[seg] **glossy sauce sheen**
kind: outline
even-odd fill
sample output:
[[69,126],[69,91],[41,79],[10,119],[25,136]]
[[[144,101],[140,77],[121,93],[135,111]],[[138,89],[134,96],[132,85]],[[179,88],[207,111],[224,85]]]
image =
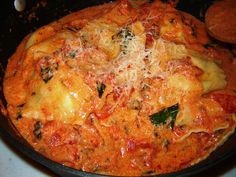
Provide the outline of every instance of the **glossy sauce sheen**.
[[8,105],[8,113],[10,118],[24,138],[32,145],[34,149],[52,160],[77,169],[102,174],[128,176],[150,175],[174,172],[190,166],[205,158],[220,145],[234,132],[235,126],[236,99],[235,90],[235,74],[236,64],[232,55],[228,50],[218,46],[213,46],[205,31],[204,24],[188,14],[175,10],[172,4],[155,1],[149,4],[144,4],[140,7],[134,7],[126,1],[117,2],[89,8],[71,14],[59,20],[41,28],[26,37],[9,60],[4,81],[4,92]]

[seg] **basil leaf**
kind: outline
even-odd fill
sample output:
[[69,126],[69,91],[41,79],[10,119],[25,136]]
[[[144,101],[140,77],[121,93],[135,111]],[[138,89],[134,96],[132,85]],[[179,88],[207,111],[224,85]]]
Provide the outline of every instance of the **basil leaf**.
[[101,83],[97,82],[97,89],[99,98],[101,98],[105,90],[106,86],[104,83]]
[[47,83],[53,76],[53,70],[49,67],[47,67],[43,68],[45,67],[41,68],[41,76],[45,83]]
[[64,28],[66,29],[73,32],[77,32],[82,28],[73,26],[69,26]]
[[69,52],[69,57],[74,58],[75,58],[76,54],[77,51],[75,50],[73,50]]
[[41,71],[40,69],[41,76],[44,82],[46,83],[50,80],[51,80],[54,75],[54,71],[58,69],[58,64],[56,63],[52,63],[54,64],[46,64],[42,66],[41,67]]
[[152,123],[156,126],[162,125],[167,123],[168,120],[171,119],[169,125],[171,129],[173,129],[177,114],[178,114],[179,109],[179,105],[178,103],[174,105],[164,109],[157,113],[155,113],[149,116],[150,119]]
[[38,139],[41,139],[42,137],[41,129],[43,126],[41,122],[39,121],[38,121],[34,124],[34,128],[33,132],[34,136]]
[[16,119],[18,120],[22,118],[23,118],[22,115],[22,109],[24,105],[25,104],[20,104],[22,105],[18,105],[17,108]]
[[120,43],[120,47],[123,54],[127,54],[129,42],[136,36],[127,28],[122,28],[118,33],[112,36],[112,40]]

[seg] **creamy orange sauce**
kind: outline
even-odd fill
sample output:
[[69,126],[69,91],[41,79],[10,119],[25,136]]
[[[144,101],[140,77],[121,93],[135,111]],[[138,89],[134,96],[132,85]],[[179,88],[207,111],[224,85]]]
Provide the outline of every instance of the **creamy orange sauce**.
[[206,47],[210,40],[207,35],[203,23],[186,13],[180,12],[173,8],[173,4],[168,4],[157,1],[134,8],[127,1],[121,1],[88,8],[71,14],[59,20],[41,28],[26,37],[9,60],[4,81],[4,94],[8,104],[7,110],[10,118],[21,134],[32,146],[35,150],[55,161],[79,170],[102,174],[124,176],[136,176],[168,173],[177,171],[195,164],[205,158],[220,145],[234,132],[235,126],[236,101],[235,60],[228,50],[221,47]]

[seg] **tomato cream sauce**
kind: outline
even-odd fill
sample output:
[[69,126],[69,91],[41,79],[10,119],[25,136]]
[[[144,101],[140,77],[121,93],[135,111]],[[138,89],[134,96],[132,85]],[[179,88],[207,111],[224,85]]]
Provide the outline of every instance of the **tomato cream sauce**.
[[235,126],[236,101],[235,60],[231,53],[219,45],[210,45],[211,41],[205,30],[205,25],[194,17],[184,12],[177,11],[174,7],[174,3],[164,3],[158,0],[151,3],[141,3],[136,5],[125,0],[87,8],[70,14],[35,31],[24,39],[9,60],[4,79],[4,94],[8,104],[6,113],[19,132],[35,150],[52,160],[62,164],[76,169],[99,174],[122,176],[145,176],[175,172],[193,165],[206,158],[234,132]]

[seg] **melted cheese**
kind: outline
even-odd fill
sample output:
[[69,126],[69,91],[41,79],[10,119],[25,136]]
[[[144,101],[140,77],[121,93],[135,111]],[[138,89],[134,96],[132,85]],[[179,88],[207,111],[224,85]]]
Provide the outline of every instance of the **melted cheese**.
[[150,52],[145,50],[145,44],[146,38],[143,27],[140,27],[141,23],[137,23],[132,27],[139,28],[139,29],[136,35],[130,39],[123,38],[120,43],[122,44],[125,42],[127,46],[125,53],[120,52],[120,55],[111,62],[111,66],[109,72],[115,73],[116,77],[117,83],[122,85],[127,86],[130,88],[135,87],[139,87],[141,79],[144,77],[144,74],[146,66],[144,59],[149,53]]
[[217,90],[225,88],[227,81],[226,83],[226,78],[223,70],[218,67],[216,63],[213,62],[215,61],[200,58],[198,57],[193,56],[192,55],[191,60],[195,66],[196,66],[203,70],[204,72],[200,77],[200,79],[202,83],[204,88],[204,92],[207,93],[214,90]]
[[[183,104],[179,114],[178,115],[176,121],[176,125],[179,126],[183,126],[188,127],[188,129],[185,133],[180,139],[181,141],[192,133],[203,132],[209,132],[224,129],[228,127],[229,123],[222,118],[224,113],[224,111],[220,105],[215,101],[211,99],[207,98],[198,98],[198,100],[194,101],[190,100],[184,103]],[[203,120],[206,119],[208,120]]]
[[23,108],[22,112],[23,116],[27,118],[31,118],[39,120],[60,120],[66,123],[74,123],[81,124],[88,115],[90,111],[91,107],[91,101],[90,96],[91,98],[92,93],[91,89],[84,83],[80,76],[73,73],[71,73],[67,70],[59,70],[57,74],[47,83],[40,81],[34,86],[36,89],[34,94],[28,98],[26,103]]
[[160,36],[166,39],[171,39],[177,42],[185,42],[183,28],[183,24],[181,19],[179,15],[177,13],[179,12],[175,12],[166,14],[165,15],[162,22],[160,26]]
[[114,58],[119,54],[120,50],[120,45],[112,39],[114,35],[118,32],[119,28],[118,27],[115,23],[109,23],[109,24],[102,21],[96,20],[93,21],[88,23],[80,32],[81,37],[84,41],[87,46],[99,46],[97,47],[105,51],[106,52],[110,59]]
[[197,91],[201,90],[201,88],[197,82],[198,81],[196,81],[189,79],[183,75],[177,74],[173,75],[172,75],[168,77],[168,83],[167,83],[169,88],[172,89],[176,90],[180,90],[184,93],[182,94],[189,94],[189,92],[193,91]]
[[47,39],[52,36],[56,34],[54,30],[51,26],[46,26],[42,27],[33,33],[28,40],[25,46],[25,50],[26,49],[44,40],[45,39]]

